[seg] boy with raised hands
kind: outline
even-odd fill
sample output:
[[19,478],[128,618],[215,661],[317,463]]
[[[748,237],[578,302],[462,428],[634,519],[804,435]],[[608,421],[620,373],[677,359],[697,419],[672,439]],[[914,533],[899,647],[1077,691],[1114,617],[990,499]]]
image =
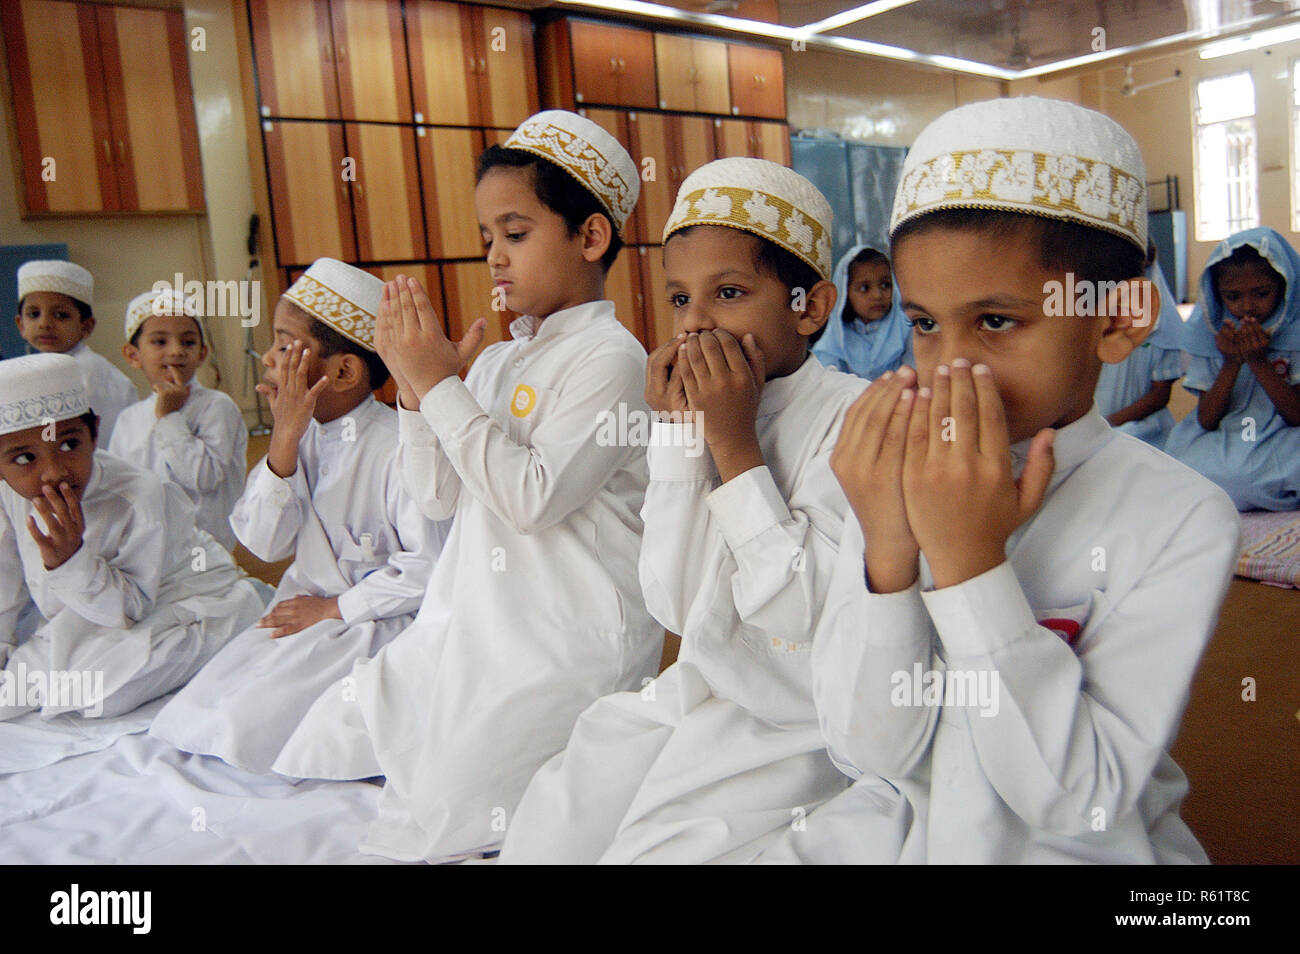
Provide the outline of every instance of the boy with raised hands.
[[[1206,857],[1178,813],[1187,782],[1169,756],[1197,661],[1214,627],[1237,553],[1237,523],[1231,501],[1208,481],[1136,438],[1111,430],[1092,400],[1101,364],[1123,361],[1150,331],[1159,304],[1141,275],[1146,246],[1144,168],[1134,140],[1108,117],[1072,104],[1035,97],[976,103],[944,114],[922,133],[907,157],[891,221],[892,252],[918,365],[877,380],[847,415],[832,464],[857,517],[847,522],[834,584],[813,651],[815,697],[831,755],[856,784],[809,816],[805,830],[787,833],[765,860],[952,862],[1204,862]],[[1064,314],[1049,305],[1050,291],[1069,276],[1076,288],[1090,282],[1097,296]]]
[[457,375],[483,338],[477,321],[461,342],[450,341],[423,288],[405,276],[390,283],[379,342],[399,384],[402,479],[429,517],[455,519],[416,622],[379,655],[354,667],[348,696],[338,684],[322,695],[275,765],[278,772],[309,777],[386,777],[379,815],[362,849],[400,859],[446,860],[495,852],[512,822],[515,805],[535,770],[563,746],[579,713],[596,698],[654,676],[664,637],[646,611],[635,576],[646,475],[644,439],[607,433],[609,418],[646,422],[644,349],[619,321],[604,293],[605,276],[622,245],[619,235],[640,191],[637,167],[621,145],[595,123],[557,109],[533,116],[479,159],[475,204],[489,268],[503,305],[522,316],[510,324],[511,340],[484,348],[463,382]]
[[383,282],[360,269],[329,258],[318,259],[282,296],[273,315],[273,344],[263,357],[267,375],[258,389],[269,398],[274,424],[268,454],[253,467],[230,521],[240,541],[258,558],[271,562],[294,556],[265,615],[228,645],[158,716],[150,732],[186,751],[211,755],[249,771],[265,774],[319,692],[347,673],[355,659],[371,656],[409,624],[419,606],[446,529],[425,517],[402,489],[393,463],[398,438],[396,414],[372,396],[389,375],[372,342]]

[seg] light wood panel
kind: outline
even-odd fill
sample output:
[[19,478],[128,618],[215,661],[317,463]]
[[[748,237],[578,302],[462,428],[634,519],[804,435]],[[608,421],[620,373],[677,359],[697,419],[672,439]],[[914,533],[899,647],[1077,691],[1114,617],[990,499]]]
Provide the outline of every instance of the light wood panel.
[[341,117],[349,119],[396,122],[412,122],[408,66],[400,5],[386,0],[330,0],[335,63],[337,70]]
[[783,54],[776,50],[730,44],[727,49],[730,83],[732,114],[778,119],[783,119],[786,113]]
[[312,0],[248,0],[263,116],[282,116],[312,118],[334,118],[340,115],[329,4]]
[[493,285],[485,259],[473,262],[443,264],[442,269],[446,303],[446,321],[447,333],[452,340],[459,341],[470,326],[480,317],[487,318],[486,333],[482,344],[475,354],[475,358],[488,344],[510,339],[509,326],[516,316],[513,312],[493,310]]
[[479,106],[476,77],[476,57],[472,40],[473,19],[469,8],[455,3],[408,0],[406,12],[412,86],[414,90],[414,107],[420,122],[454,125],[473,125],[478,118]]
[[663,268],[662,247],[643,247],[640,251],[640,261],[646,305],[645,311],[646,337],[647,351],[652,350],[672,338],[672,308],[667,299],[666,290],[666,274]]
[[474,206],[474,172],[477,155],[482,151],[482,139],[478,131],[467,129],[421,128],[416,140],[421,172],[429,251],[431,258],[472,258],[484,254]]
[[414,130],[385,124],[346,124],[346,143],[349,153],[356,161],[356,179],[352,186],[359,258],[364,261],[421,259],[427,256],[425,229],[421,208]]
[[357,261],[357,249],[353,228],[350,194],[342,176],[342,161],[345,155],[342,125],[331,123],[264,121],[263,135],[275,223],[277,257],[280,265],[305,265],[324,255],[346,261]]
[[663,228],[670,213],[675,196],[673,177],[674,160],[669,139],[669,117],[652,113],[633,113],[628,116],[629,135],[633,146],[630,152],[639,169],[645,169],[644,160],[651,157],[654,161],[653,179],[642,175],[641,194],[638,204],[641,212],[642,238],[649,242],[661,241]]
[[534,65],[532,18],[525,12],[482,6],[474,11],[481,27],[479,41],[486,49],[480,60],[480,82],[481,109],[479,125],[513,128],[538,110],[538,90]]
[[659,90],[659,107],[663,109],[727,114],[731,108],[727,54],[727,44],[717,41],[700,39],[673,34],[655,33],[654,38],[656,71]]
[[579,104],[586,102],[641,108],[653,108],[656,102],[655,59],[654,42],[651,34],[643,30],[577,21],[570,22],[574,100]]
[[635,248],[625,248],[619,254],[606,276],[604,297],[614,302],[618,319],[639,340],[644,341],[644,321],[643,317],[644,297],[642,290],[638,255]]
[[764,122],[754,123],[760,157],[790,167],[792,162],[791,155],[789,128],[786,123]]

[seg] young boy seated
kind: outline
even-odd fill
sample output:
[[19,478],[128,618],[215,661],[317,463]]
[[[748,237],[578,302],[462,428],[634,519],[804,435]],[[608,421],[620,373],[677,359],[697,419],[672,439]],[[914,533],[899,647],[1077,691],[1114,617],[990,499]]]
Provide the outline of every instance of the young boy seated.
[[1300,505],[1300,256],[1282,234],[1270,228],[1255,228],[1232,235],[1213,250],[1201,279],[1200,302],[1182,330],[1185,349],[1191,357],[1185,387],[1198,397],[1197,410],[1176,424],[1164,449],[1225,489],[1240,510],[1291,511]]
[[427,519],[403,491],[394,462],[398,436],[396,414],[371,394],[389,378],[373,346],[374,322],[384,283],[353,266],[325,257],[316,261],[282,296],[273,314],[273,345],[262,358],[268,372],[258,390],[268,396],[274,423],[268,455],[253,467],[230,521],[239,539],[255,556],[270,562],[294,556],[265,615],[233,641],[157,716],[150,733],[186,751],[217,756],[231,764],[256,773],[267,773],[283,745],[320,692],[349,671],[354,660],[371,656],[413,620],[442,544],[445,528]]
[[[529,785],[502,852],[503,862],[745,862],[808,809],[845,789],[845,781],[827,759],[814,708],[809,663],[812,636],[828,586],[848,505],[830,469],[830,456],[843,413],[866,385],[860,378],[824,368],[809,352],[809,338],[831,316],[837,301],[830,275],[831,208],[812,182],[786,168],[761,159],[729,158],[706,164],[684,180],[664,232],[664,263],[677,336],[650,355],[646,398],[667,419],[655,423],[648,451],[650,481],[644,506],[640,577],[648,608],[662,625],[683,637],[678,662],[643,690],[606,696],[581,715],[565,751],[542,768]],[[708,453],[686,438],[699,427]]]
[[[877,380],[846,416],[832,464],[857,518],[847,521],[836,576],[813,650],[814,687],[822,725],[833,759],[856,783],[785,835],[766,860],[952,862],[1205,862],[1205,855],[1178,813],[1187,781],[1166,753],[1175,738],[1197,661],[1211,633],[1236,560],[1239,527],[1232,503],[1215,485],[1140,440],[1112,429],[1094,407],[1100,365],[1124,360],[1149,335],[1159,304],[1142,284],[1146,221],[1143,163],[1132,137],[1106,116],[1063,101],[1018,97],[973,104],[946,113],[923,131],[907,156],[891,219],[892,254],[905,310],[913,324],[916,365]],[[1068,272],[1101,295],[1101,307],[1064,314],[1047,304]]]
[[379,815],[361,849],[401,859],[446,860],[494,851],[500,845],[525,786],[538,767],[562,748],[580,712],[596,698],[654,675],[664,636],[645,610],[635,571],[646,477],[644,438],[606,433],[609,419],[645,422],[645,352],[604,297],[605,276],[622,245],[619,234],[639,194],[638,168],[620,144],[592,121],[565,111],[545,111],[526,120],[501,147],[491,147],[480,157],[475,202],[490,272],[503,305],[522,316],[510,324],[512,340],[484,348],[463,382],[458,375],[482,339],[483,323],[477,320],[459,343],[449,340],[423,289],[409,279],[390,282],[380,345],[398,382],[402,433],[400,466],[404,482],[429,516],[455,520],[415,624],[377,656],[354,667],[350,698],[339,684],[322,695],[274,767],[293,777],[387,777]]
[[92,310],[93,278],[88,270],[73,263],[59,260],[29,261],[18,268],[17,276],[19,301],[16,322],[20,335],[35,350],[42,353],[64,353],[75,359],[82,371],[90,403],[100,418],[99,444],[107,449],[118,415],[139,398],[136,388],[125,374],[88,346],[86,341],[97,324]]
[[243,487],[248,432],[237,404],[223,392],[206,388],[194,376],[208,355],[203,324],[193,303],[170,291],[146,292],[133,299],[126,309],[124,356],[131,366],[144,371],[154,394],[130,406],[120,416],[107,450],[150,470],[180,486],[196,506],[198,526],[232,551],[236,542],[228,517]]
[[[0,361],[0,619],[0,696],[0,719],[39,709],[44,717],[71,710],[89,716],[114,716],[128,711],[181,685],[230,638],[257,618],[263,607],[254,587],[208,534],[195,528],[193,505],[179,488],[124,460],[96,450],[97,423],[77,361],[62,354],[42,354]],[[18,619],[31,598],[39,615],[19,629]]]

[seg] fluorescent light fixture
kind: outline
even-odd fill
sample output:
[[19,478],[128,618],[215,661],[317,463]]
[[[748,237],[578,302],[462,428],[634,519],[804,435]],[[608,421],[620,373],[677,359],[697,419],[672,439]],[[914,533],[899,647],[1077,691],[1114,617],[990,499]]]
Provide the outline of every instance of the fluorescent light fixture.
[[1209,44],[1199,51],[1199,58],[1210,59],[1257,49],[1266,46],[1288,42],[1300,39],[1300,21],[1289,25]]
[[876,0],[876,2],[865,4],[802,27],[803,32],[818,33],[831,31],[918,1],[919,0]]

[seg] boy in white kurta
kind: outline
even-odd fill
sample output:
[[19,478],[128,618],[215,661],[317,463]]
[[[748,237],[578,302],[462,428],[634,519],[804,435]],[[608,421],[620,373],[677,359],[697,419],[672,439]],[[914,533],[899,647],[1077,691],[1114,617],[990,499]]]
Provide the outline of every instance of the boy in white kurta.
[[97,324],[93,312],[93,277],[88,270],[73,263],[59,260],[41,260],[24,263],[17,271],[19,306],[16,322],[20,335],[40,353],[64,353],[76,360],[82,372],[90,403],[99,418],[98,445],[107,449],[118,415],[139,399],[135,386],[125,374],[85,343]]
[[155,393],[122,411],[107,450],[177,484],[195,504],[198,525],[231,551],[237,543],[228,517],[243,488],[248,432],[237,404],[223,392],[206,388],[194,376],[208,354],[204,328],[195,304],[170,290],[144,292],[127,304],[123,353],[129,364],[143,371]]
[[[789,833],[763,860],[954,862],[1205,862],[1205,855],[1177,813],[1187,782],[1166,753],[1176,734],[1193,672],[1211,632],[1234,565],[1239,525],[1225,493],[1162,453],[1108,426],[1092,399],[1101,363],[1123,361],[1148,335],[1159,304],[1141,280],[1145,233],[1144,168],[1133,139],[1110,119],[1072,104],[1027,97],[974,104],[949,112],[923,131],[907,158],[891,221],[894,261],[919,365],[876,383],[845,418],[835,468],[858,519],[847,524],[837,574],[812,656],[817,704],[831,754],[856,784],[809,816],[805,831]],[[1046,307],[1047,289],[1067,273],[1097,285],[1099,310],[1062,315]]]
[[[809,352],[808,339],[831,316],[837,294],[829,282],[831,210],[824,197],[804,177],[764,159],[732,158],[709,163],[684,180],[665,230],[663,255],[677,336],[652,354],[647,370],[650,405],[670,419],[655,424],[648,452],[650,482],[642,515],[646,528],[640,556],[640,578],[648,607],[659,622],[683,637],[678,661],[642,692],[608,695],[582,714],[565,751],[543,767],[530,783],[502,852],[503,862],[576,863],[744,861],[814,806],[843,790],[845,783],[826,755],[813,704],[809,666],[811,640],[830,579],[847,504],[828,464],[842,415],[866,384],[861,379],[825,368]],[[697,427],[709,450],[688,439]]]
[[320,259],[284,293],[273,318],[273,345],[262,359],[269,372],[260,389],[269,396],[275,423],[268,455],[254,466],[230,520],[240,541],[261,560],[274,561],[295,555],[265,616],[235,640],[159,713],[150,732],[186,751],[213,755],[248,771],[267,773],[284,743],[320,692],[349,671],[355,659],[369,657],[409,624],[422,598],[446,528],[427,519],[402,489],[394,462],[398,435],[396,414],[371,395],[388,375],[372,348],[374,319],[383,283],[361,270],[331,259]]
[[[512,340],[485,348],[463,383],[456,374],[483,336],[477,321],[459,344],[450,343],[420,286],[402,279],[390,284],[379,327],[401,397],[402,479],[428,515],[455,521],[415,624],[374,658],[354,667],[355,701],[347,701],[336,685],[321,697],[274,767],[289,775],[335,777],[387,776],[379,816],[362,849],[401,859],[451,859],[497,848],[520,795],[536,768],[562,747],[579,713],[597,697],[653,677],[664,641],[640,598],[635,569],[646,477],[643,447],[601,430],[610,415],[645,419],[643,348],[621,324],[603,293],[605,271],[621,245],[616,236],[638,195],[637,169],[621,146],[596,125],[571,113],[551,111],[533,117],[481,159],[476,201],[488,262],[506,307],[523,315],[511,324]],[[538,197],[544,194],[568,211],[564,215]]]
[[[262,611],[254,587],[210,536],[195,528],[193,506],[178,488],[121,459],[95,449],[95,422],[78,365],[65,355],[41,354],[0,362],[0,551],[0,663],[7,661],[0,685],[0,719],[39,709],[44,717],[71,711],[105,717],[124,713],[183,684],[215,652]],[[30,598],[39,614],[18,625]],[[93,698],[86,698],[86,680],[88,676]]]

